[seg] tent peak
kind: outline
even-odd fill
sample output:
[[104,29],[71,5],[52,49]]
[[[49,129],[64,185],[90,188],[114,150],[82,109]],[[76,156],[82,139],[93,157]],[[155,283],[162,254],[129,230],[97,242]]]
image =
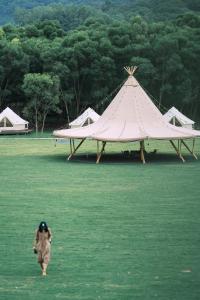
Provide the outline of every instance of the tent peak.
[[133,74],[134,74],[138,67],[136,66],[132,67],[134,66],[128,67],[130,66],[128,66],[124,67],[124,68],[131,77]]

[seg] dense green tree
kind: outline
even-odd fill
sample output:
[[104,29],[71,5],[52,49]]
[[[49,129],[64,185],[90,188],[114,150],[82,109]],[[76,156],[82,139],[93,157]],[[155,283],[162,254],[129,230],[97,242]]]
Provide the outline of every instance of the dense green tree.
[[103,14],[100,10],[95,9],[90,6],[78,5],[71,5],[53,4],[55,5],[37,7],[31,10],[21,9],[17,9],[15,14],[15,18],[17,23],[23,25],[30,24],[34,24],[42,21],[44,22],[53,21],[57,20],[63,29],[66,31],[74,29],[81,25],[90,17],[98,17],[107,18],[107,15]]
[[38,131],[39,127],[41,127],[41,131],[43,132],[47,115],[50,111],[58,112],[59,94],[59,78],[56,76],[52,76],[48,74],[30,73],[25,75],[24,80],[22,88],[24,92],[28,99],[28,101],[24,109],[24,113],[28,118],[33,118],[35,124],[36,134]]
[[[46,20],[39,19],[35,22],[24,26],[6,25],[1,28],[0,33],[0,89],[1,109],[8,104],[19,109],[24,108],[29,117],[34,116],[34,123],[37,118],[37,127],[42,128],[49,113],[56,118],[57,111],[62,111],[62,115],[68,123],[90,105],[100,113],[104,110],[120,85],[124,80],[126,76],[122,69],[127,65],[135,65],[139,67],[135,75],[146,90],[157,99],[160,109],[174,105],[196,121],[200,114],[200,89],[199,85],[200,69],[200,41],[199,16],[193,13],[180,15],[172,21],[162,22],[150,22],[140,16],[132,14],[128,20],[120,19],[116,20],[101,14],[85,17],[88,11],[75,10],[73,16],[79,11],[82,22],[77,29],[64,31],[61,23],[50,18]],[[23,93],[22,86],[24,75],[28,74],[30,79],[35,74],[40,84],[47,74],[49,82],[58,80],[51,92],[56,91],[57,99],[51,109],[47,109],[46,102],[41,99],[37,101],[38,114],[33,113],[34,107],[27,93]],[[120,1],[116,1],[114,7],[122,7]],[[130,0],[128,6],[134,4]],[[150,0],[149,5],[156,2]],[[44,86],[44,90],[48,91],[48,87]],[[31,86],[37,85],[36,81]]]
[[22,79],[24,75],[28,70],[29,62],[28,56],[24,53],[20,42],[17,38],[17,40],[8,41],[5,39],[1,39],[0,42],[0,107],[9,105],[12,101],[18,103],[21,99],[20,94]]

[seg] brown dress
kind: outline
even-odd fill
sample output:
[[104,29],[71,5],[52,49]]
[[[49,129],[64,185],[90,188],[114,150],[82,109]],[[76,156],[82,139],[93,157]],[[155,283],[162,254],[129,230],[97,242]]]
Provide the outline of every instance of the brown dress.
[[38,263],[43,263],[48,264],[50,259],[51,241],[52,236],[51,231],[49,228],[47,232],[43,231],[41,233],[38,229],[36,232],[36,237],[35,242],[36,240],[35,247],[36,248],[38,255]]

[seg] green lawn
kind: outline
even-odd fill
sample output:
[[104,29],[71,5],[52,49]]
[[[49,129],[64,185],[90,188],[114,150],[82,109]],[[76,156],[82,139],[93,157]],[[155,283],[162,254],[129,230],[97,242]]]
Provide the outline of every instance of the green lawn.
[[[110,300],[156,299],[161,300],[198,300],[200,293],[200,187],[199,183],[200,169],[200,161],[193,159],[184,149],[183,153],[187,163],[182,163],[168,143],[164,142],[150,143],[146,150],[158,149],[158,154],[147,156],[147,164],[143,165],[138,158],[123,157],[116,154],[126,150],[137,149],[138,145],[109,145],[99,165],[95,164],[96,145],[90,140],[81,149],[72,161],[66,161],[69,145],[59,143],[55,148],[53,140],[41,140],[27,138],[0,137],[0,299],[39,300],[47,299]],[[33,232],[41,220],[46,220],[53,231],[52,258],[48,271],[48,276],[44,278],[40,275],[40,270],[32,250]],[[196,145],[196,153],[200,154],[200,140]]]

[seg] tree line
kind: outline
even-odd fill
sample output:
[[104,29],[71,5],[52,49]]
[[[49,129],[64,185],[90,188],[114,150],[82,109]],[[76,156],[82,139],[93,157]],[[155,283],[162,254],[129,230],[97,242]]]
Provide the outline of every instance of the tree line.
[[25,16],[25,19],[29,18],[31,14],[41,15],[40,11],[49,11],[52,5],[58,4],[63,6],[73,6],[77,7],[87,5],[94,8],[99,10],[99,12],[104,12],[109,15],[113,18],[122,19],[122,18],[126,19],[131,16],[140,14],[142,16],[147,20],[161,21],[170,19],[175,18],[178,14],[182,14],[190,12],[200,12],[200,4],[199,0],[129,0],[60,0],[57,1],[53,0],[11,0],[7,1],[3,0],[0,0],[0,24],[4,24],[10,22],[16,22],[16,14],[23,22],[23,16]]
[[116,88],[126,79],[127,75],[123,71],[123,67],[129,65],[136,65],[140,67],[135,75],[142,85],[157,101],[156,103],[161,110],[175,106],[196,121],[200,121],[200,81],[200,17],[196,14],[185,14],[177,16],[174,20],[159,22],[147,21],[140,16],[134,16],[126,20],[115,20],[104,15],[88,15],[84,12],[87,17],[82,19],[82,24],[67,29],[57,20],[39,20],[33,23],[18,25],[5,25],[0,28],[0,106],[1,110],[7,106],[9,106],[29,120],[36,130],[43,130],[47,121],[53,118],[56,127],[59,119],[70,121],[89,106],[93,107],[98,113],[102,113],[109,103],[116,92]]

